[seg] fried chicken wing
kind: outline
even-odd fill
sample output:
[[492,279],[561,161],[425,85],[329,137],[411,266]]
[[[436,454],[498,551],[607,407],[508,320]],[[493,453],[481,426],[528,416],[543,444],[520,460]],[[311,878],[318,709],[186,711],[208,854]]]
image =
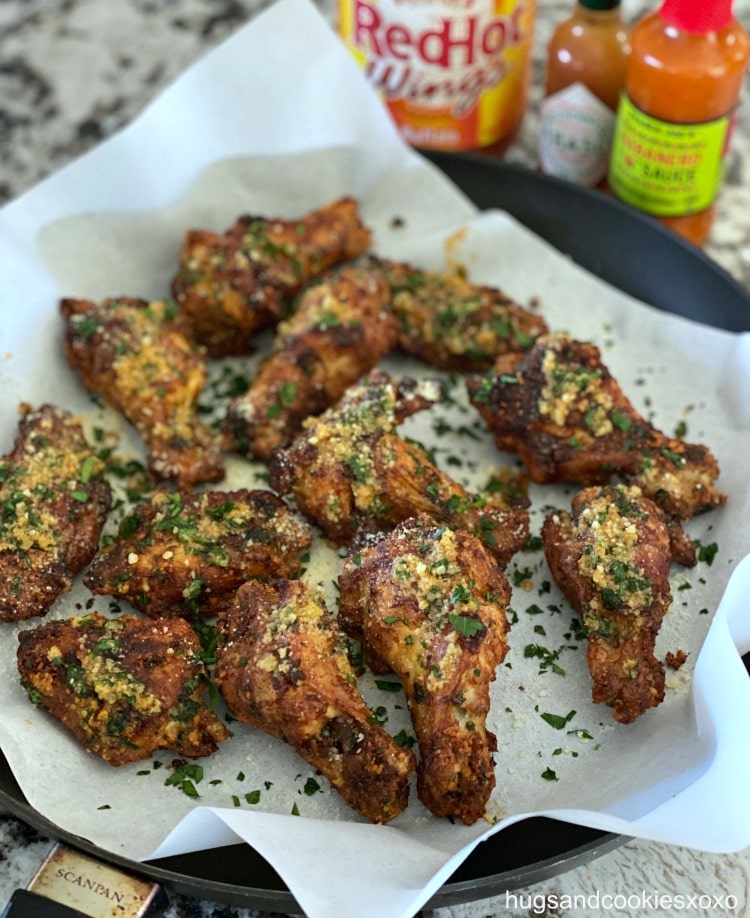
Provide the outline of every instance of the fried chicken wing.
[[73,579],[93,559],[111,503],[111,490],[102,476],[104,466],[87,443],[79,420],[65,410],[48,404],[36,409],[22,403],[18,432],[12,451],[0,459],[0,621],[18,621],[45,615],[58,597],[71,588]]
[[404,521],[392,532],[348,557],[339,580],[340,594],[339,622],[344,630],[361,641],[368,657],[391,668],[401,678],[419,745],[418,792],[420,800],[436,815],[459,818],[470,825],[482,816],[495,784],[493,753],[497,740],[485,724],[490,705],[489,686],[508,650],[506,606],[510,598],[510,586],[486,548],[471,534],[438,526],[425,517]]
[[247,393],[235,399],[229,406],[225,427],[233,447],[267,461],[275,448],[289,445],[306,417],[319,414],[342,396],[347,387],[373,368],[395,346],[397,334],[396,322],[389,310],[389,291],[379,270],[347,266],[322,277],[304,290],[291,317],[279,325],[271,353],[262,363]]
[[235,603],[221,615],[216,674],[217,683],[233,716],[290,744],[300,756],[324,775],[352,808],[374,823],[386,823],[402,812],[408,803],[408,782],[415,765],[412,751],[402,747],[378,724],[359,692],[336,621],[328,611],[321,595],[300,581],[280,581],[275,585],[251,582],[238,589]]
[[585,488],[574,497],[571,512],[552,511],[541,528],[545,554],[555,581],[580,616],[588,636],[587,660],[593,681],[592,696],[594,702],[611,705],[615,721],[626,724],[632,722],[649,708],[658,706],[664,699],[664,665],[654,657],[655,640],[672,599],[669,582],[670,565],[673,553],[666,514],[636,486],[607,485]]
[[528,535],[528,507],[509,507],[501,500],[495,505],[469,492],[436,467],[420,447],[399,437],[393,430],[411,412],[423,409],[438,399],[437,386],[403,379],[398,385],[385,374],[376,370],[348,389],[340,401],[317,418],[306,420],[301,434],[288,449],[276,451],[269,462],[270,484],[278,493],[291,494],[301,512],[315,523],[337,544],[349,544],[359,533],[390,528],[409,517],[423,513],[451,526],[468,529],[484,541],[503,565],[525,542]]
[[17,657],[19,674],[31,701],[61,721],[87,749],[115,767],[140,760],[162,749],[192,758],[209,756],[230,733],[202,699],[206,679],[197,636],[186,622],[179,618],[152,622],[129,614],[110,620],[97,612],[64,620],[55,620],[20,633]]
[[196,417],[196,402],[206,382],[205,354],[189,340],[187,327],[174,304],[168,301],[149,302],[133,298],[105,299],[99,304],[86,300],[63,299],[60,309],[65,320],[65,346],[68,360],[88,391],[100,395],[126,417],[147,445],[150,469],[158,479],[175,481],[180,487],[188,488],[200,483],[220,480],[224,473],[218,438]]
[[592,344],[574,340],[563,333],[540,337],[527,355],[509,355],[499,358],[491,374],[467,380],[470,399],[486,422],[499,449],[519,452],[532,480],[539,483],[567,481],[586,485],[609,482],[615,475],[638,487],[670,514],[683,520],[725,503],[727,497],[714,486],[719,474],[718,462],[706,446],[668,437],[649,423],[635,410],[601,359],[599,349]]
[[213,617],[231,601],[237,588],[248,579],[290,577],[301,574],[303,556],[311,547],[310,528],[291,511],[282,500],[268,490],[241,490],[231,491],[205,491],[187,496],[164,490],[156,491],[149,501],[137,506],[121,521],[118,540],[99,554],[84,576],[84,583],[93,593],[109,595],[126,600],[149,616],[182,615],[191,619],[196,612],[205,617]]
[[537,337],[547,332],[548,328],[542,317],[516,303],[501,290],[489,286],[473,284],[459,274],[420,270],[409,264],[384,260],[379,261],[392,293],[392,309],[399,322],[399,344],[402,349],[439,368],[454,371],[482,371],[490,369],[497,357],[506,353],[525,352]]
[[194,229],[187,233],[180,256],[179,270],[172,283],[173,295],[190,322],[195,336],[207,348],[211,357],[251,352],[251,338],[259,329],[275,326],[305,283],[338,263],[359,257],[369,248],[370,232],[359,219],[357,201],[344,196],[295,220],[271,219],[260,216],[243,216],[224,234]]

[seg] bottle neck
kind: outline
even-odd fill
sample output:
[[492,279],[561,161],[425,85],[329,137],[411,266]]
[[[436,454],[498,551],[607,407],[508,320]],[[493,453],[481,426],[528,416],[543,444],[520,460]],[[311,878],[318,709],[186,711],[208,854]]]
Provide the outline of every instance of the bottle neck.
[[617,10],[621,4],[620,0],[577,0],[578,6],[587,11],[598,12],[603,12]]
[[670,25],[682,31],[699,34],[722,31],[728,27],[733,20],[732,5],[732,0],[664,0],[659,12],[660,18]]
[[623,25],[622,10],[619,3],[600,8],[595,8],[578,0],[571,18],[575,22],[592,27],[603,28],[617,28]]

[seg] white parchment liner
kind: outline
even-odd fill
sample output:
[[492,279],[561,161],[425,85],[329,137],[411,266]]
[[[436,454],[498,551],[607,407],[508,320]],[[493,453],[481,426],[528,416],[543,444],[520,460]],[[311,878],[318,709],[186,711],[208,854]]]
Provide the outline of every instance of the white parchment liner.
[[[720,547],[712,564],[672,574],[674,602],[659,639],[659,652],[688,650],[688,664],[670,679],[665,703],[629,727],[615,726],[608,709],[591,705],[584,647],[571,636],[572,613],[550,581],[540,552],[519,554],[508,570],[514,582],[512,649],[494,684],[491,726],[498,735],[497,789],[489,808],[498,825],[455,826],[433,819],[414,798],[407,812],[386,828],[359,823],[323,780],[317,794],[304,793],[311,769],[283,744],[235,724],[235,734],[205,765],[197,802],[164,783],[171,756],[160,754],[139,766],[114,769],[86,754],[54,722],[29,705],[15,675],[16,636],[20,626],[0,629],[0,744],[30,804],[51,821],[111,852],[139,860],[247,840],[275,866],[309,916],[407,916],[415,913],[483,837],[526,815],[543,813],[595,827],[716,851],[739,849],[750,843],[750,806],[743,775],[750,750],[750,688],[736,649],[750,649],[746,595],[750,587],[747,480],[746,461],[750,439],[748,339],[691,323],[646,307],[590,276],[500,212],[479,214],[443,177],[400,142],[380,105],[326,23],[306,0],[283,0],[187,72],[129,128],[0,211],[0,341],[2,345],[0,451],[7,451],[16,429],[18,402],[56,402],[91,417],[91,403],[64,363],[57,303],[61,296],[166,296],[185,228],[225,229],[241,212],[294,217],[343,193],[358,197],[377,252],[436,268],[458,259],[475,280],[500,285],[524,304],[537,297],[550,326],[596,342],[635,406],[669,433],[684,420],[691,440],[708,442],[720,461],[728,507],[689,523],[691,537]],[[468,485],[483,485],[494,467],[514,460],[495,451],[470,407],[441,407],[408,422],[407,432],[436,448],[439,462]],[[386,708],[388,730],[409,729],[401,695],[382,692],[366,677],[361,685],[370,704]],[[546,506],[568,507],[573,488],[533,489],[535,534]],[[308,578],[329,588],[341,559],[319,545]],[[564,677],[523,656],[531,643],[557,651]],[[258,483],[253,466],[233,460],[225,486]],[[67,617],[89,598],[79,585],[50,614]],[[393,372],[426,373],[415,362],[390,360]],[[557,731],[541,715],[576,713]],[[137,440],[121,425],[124,449],[139,450]],[[117,429],[118,420],[105,411],[96,421]],[[260,804],[248,805],[243,795],[260,788]],[[454,433],[435,433],[436,421],[447,421]]]

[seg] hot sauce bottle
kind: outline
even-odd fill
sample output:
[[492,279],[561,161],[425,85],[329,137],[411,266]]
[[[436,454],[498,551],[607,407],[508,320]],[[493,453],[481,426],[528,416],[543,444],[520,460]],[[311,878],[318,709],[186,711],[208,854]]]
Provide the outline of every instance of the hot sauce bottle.
[[364,69],[369,81],[384,100],[403,138],[414,147],[453,151],[473,149],[500,154],[509,146],[521,123],[528,99],[535,0],[339,0],[338,29],[342,39]]
[[538,144],[539,165],[542,171],[582,185],[596,185],[606,178],[619,98],[624,85],[627,60],[630,51],[629,28],[622,19],[620,0],[577,0],[571,15],[555,28],[547,48],[546,97],[541,104]]
[[731,0],[664,0],[659,10],[644,17],[633,30],[624,93],[619,107],[608,177],[610,187],[618,198],[657,218],[696,245],[705,243],[713,220],[714,202],[723,178],[723,164],[750,52],[747,32],[732,15]]
[[616,111],[624,84],[629,48],[630,27],[623,21],[620,0],[578,0],[571,15],[556,27],[547,49],[546,96],[552,95],[577,81],[584,85],[611,110]]

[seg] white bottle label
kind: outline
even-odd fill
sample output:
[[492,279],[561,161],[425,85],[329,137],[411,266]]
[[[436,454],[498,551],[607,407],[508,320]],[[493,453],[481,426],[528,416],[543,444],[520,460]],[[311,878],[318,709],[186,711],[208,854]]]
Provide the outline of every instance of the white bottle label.
[[586,87],[580,83],[575,83],[544,99],[541,105],[538,144],[539,167],[544,172],[579,185],[594,186],[607,175],[610,151],[614,132],[615,114]]

